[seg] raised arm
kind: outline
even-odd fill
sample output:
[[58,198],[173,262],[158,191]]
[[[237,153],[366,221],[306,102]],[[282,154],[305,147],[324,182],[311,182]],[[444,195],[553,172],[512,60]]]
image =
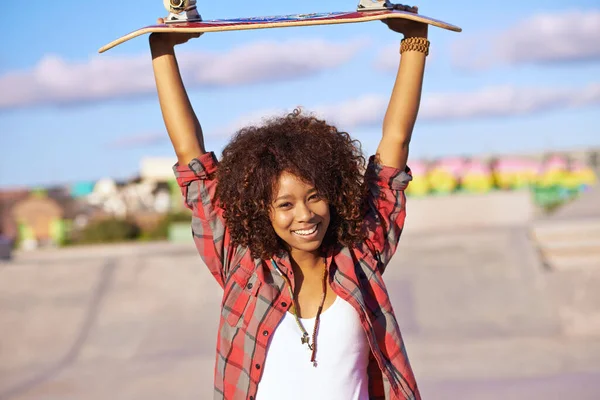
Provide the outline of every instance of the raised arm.
[[198,119],[192,107],[182,81],[175,53],[174,47],[200,35],[159,33],[150,35],[150,43],[152,62],[160,105],[165,125],[180,165],[187,165],[192,159],[197,158],[204,154],[205,150],[202,129]]
[[[414,50],[404,52],[401,57],[399,68],[389,104],[385,116],[383,124],[383,135],[377,151],[379,162],[384,165],[404,170],[407,162],[410,142],[420,103],[426,55],[424,52]],[[428,32],[428,25],[406,20],[393,19],[386,22],[391,30],[404,34],[404,38],[427,38]]]
[[204,146],[202,130],[197,117],[193,110],[182,81],[174,50],[175,46],[200,35],[198,34],[160,34],[150,35],[150,43],[154,72],[160,105],[166,127],[179,163],[173,168],[186,205],[192,212],[192,228],[193,238],[199,253],[204,262],[221,287],[224,287],[231,267],[237,265],[245,250],[233,244],[223,216],[223,210],[219,207],[216,194],[218,163],[213,153],[207,153]]

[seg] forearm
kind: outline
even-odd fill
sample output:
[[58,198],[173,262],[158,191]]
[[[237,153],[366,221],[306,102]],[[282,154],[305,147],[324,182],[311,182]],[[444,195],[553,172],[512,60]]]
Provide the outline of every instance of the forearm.
[[[401,57],[399,68],[383,123],[383,135],[377,152],[380,162],[385,165],[400,169],[404,169],[408,160],[409,146],[413,130],[417,117],[420,104],[425,64],[426,54],[422,51],[410,50],[404,52]],[[426,29],[414,35],[410,34],[404,36],[424,38],[428,37]]]
[[193,159],[205,153],[202,129],[197,117],[193,110],[187,93],[183,84],[175,54],[173,45],[156,40],[151,37],[150,43],[154,73],[160,106],[166,128],[180,164],[185,166]]
[[385,116],[383,124],[383,135],[391,138],[400,143],[409,143],[417,117],[420,104],[426,57],[424,53],[416,51],[407,51],[401,57],[400,64],[390,100]]

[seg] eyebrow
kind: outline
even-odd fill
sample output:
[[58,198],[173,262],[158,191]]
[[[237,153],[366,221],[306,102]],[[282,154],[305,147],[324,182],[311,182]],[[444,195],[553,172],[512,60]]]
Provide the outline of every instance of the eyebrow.
[[277,202],[281,200],[289,199],[292,196],[290,195],[283,195],[285,196],[281,196],[274,200],[274,202]]
[[[276,202],[287,199],[294,197],[288,194],[279,197],[274,200],[274,202]],[[310,195],[318,191],[316,190],[318,189],[314,188],[310,190],[309,190],[307,194]]]

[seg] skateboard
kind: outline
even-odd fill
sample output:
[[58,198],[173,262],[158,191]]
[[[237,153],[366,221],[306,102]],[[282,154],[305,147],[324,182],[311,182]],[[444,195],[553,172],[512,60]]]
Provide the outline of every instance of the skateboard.
[[391,3],[387,0],[361,0],[356,11],[344,12],[317,13],[232,19],[210,20],[202,20],[196,5],[196,0],[163,0],[165,8],[170,11],[163,24],[151,25],[132,32],[100,48],[99,52],[102,53],[134,38],[148,33],[161,32],[200,33],[288,27],[339,24],[355,23],[396,18],[406,19],[428,24],[448,30],[458,32],[463,31],[460,27],[432,18],[417,14],[412,7]]

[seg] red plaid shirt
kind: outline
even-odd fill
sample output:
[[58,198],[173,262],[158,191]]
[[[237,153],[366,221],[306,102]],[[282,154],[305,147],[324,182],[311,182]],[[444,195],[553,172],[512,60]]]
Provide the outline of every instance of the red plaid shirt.
[[[232,245],[231,236],[224,222],[222,209],[218,206],[215,196],[217,182],[214,178],[218,163],[213,153],[207,153],[185,166],[175,165],[174,170],[187,206],[193,211],[192,230],[195,243],[200,255],[219,284],[224,290],[216,354],[214,399],[254,400],[261,377],[270,338],[292,303],[284,278],[274,269],[269,260],[254,259],[247,248]],[[392,399],[419,400],[420,396],[382,275],[397,246],[405,218],[405,189],[412,178],[409,169],[403,171],[377,164],[371,157],[365,176],[369,188],[368,209],[364,217],[364,223],[369,232],[369,238],[359,246],[339,248],[327,256],[330,284],[333,291],[356,309],[370,345],[371,355],[368,370],[370,399]],[[292,268],[288,257],[275,257],[275,261],[280,270],[294,282]]]

